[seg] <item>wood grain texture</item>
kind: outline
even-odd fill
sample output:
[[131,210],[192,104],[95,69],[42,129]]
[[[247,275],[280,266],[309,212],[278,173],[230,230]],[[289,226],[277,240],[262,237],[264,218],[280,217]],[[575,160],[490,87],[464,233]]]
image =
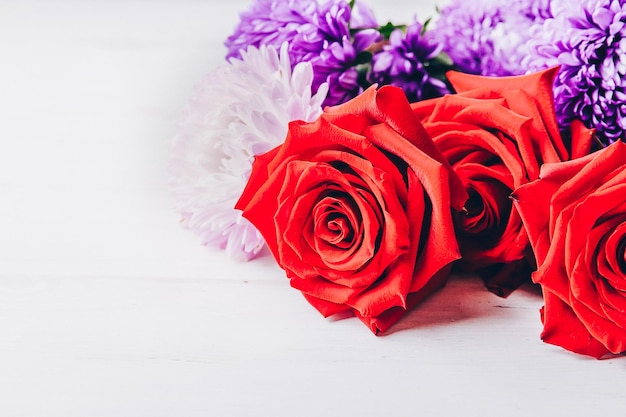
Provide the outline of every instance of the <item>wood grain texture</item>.
[[[280,416],[506,416],[553,415],[600,415],[618,411],[626,405],[622,382],[626,365],[623,359],[598,361],[571,354],[539,341],[541,296],[534,288],[523,288],[504,301],[485,291],[478,278],[454,277],[448,285],[400,321],[387,336],[375,337],[356,318],[324,319],[292,288],[269,256],[242,265],[199,245],[196,237],[180,228],[167,194],[165,162],[176,120],[195,82],[221,62],[224,50],[221,44],[248,1],[26,1],[0,2],[0,45],[4,64],[0,66],[0,265],[0,415],[33,417]],[[393,6],[370,0],[381,20],[419,17],[434,9],[432,2],[394,2]]]

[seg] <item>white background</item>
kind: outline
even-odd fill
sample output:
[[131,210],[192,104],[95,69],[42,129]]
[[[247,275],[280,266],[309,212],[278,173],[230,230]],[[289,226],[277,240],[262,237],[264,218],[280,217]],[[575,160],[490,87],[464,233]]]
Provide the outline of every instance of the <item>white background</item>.
[[[387,336],[375,337],[357,319],[325,320],[292,288],[268,255],[249,263],[238,263],[200,245],[195,235],[180,228],[167,193],[166,155],[175,124],[195,82],[224,59],[223,41],[237,22],[237,13],[248,6],[247,0],[213,1],[59,1],[0,1],[0,364],[0,416],[76,417],[229,416],[458,416],[599,415],[624,411],[625,358],[598,361],[563,351],[539,341],[541,296],[535,288],[525,287],[503,300],[485,291],[477,278],[457,278],[398,323]],[[397,1],[391,6],[370,0],[380,21],[408,22],[417,13],[420,21],[433,14],[432,2]]]

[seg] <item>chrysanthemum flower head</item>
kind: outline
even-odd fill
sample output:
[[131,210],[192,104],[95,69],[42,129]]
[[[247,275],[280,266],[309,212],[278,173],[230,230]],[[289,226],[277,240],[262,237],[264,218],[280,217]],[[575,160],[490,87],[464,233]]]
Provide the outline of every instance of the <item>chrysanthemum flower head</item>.
[[[371,10],[358,0],[352,6],[345,0],[255,0],[249,9],[240,15],[240,21],[234,32],[225,42],[228,51],[227,58],[238,57],[247,46],[273,45],[277,48],[285,42],[289,43],[288,50],[292,65],[302,62],[311,62],[314,68],[313,91],[317,91],[321,84],[328,82],[330,94],[324,104],[329,105],[339,104],[359,94],[363,89],[357,84],[356,57],[380,37],[374,28],[378,26]],[[355,33],[351,33],[351,29],[360,29]]]
[[550,7],[551,17],[544,22],[533,26],[528,58],[526,63],[529,71],[559,65],[561,69],[555,81],[554,91],[557,114],[561,126],[567,126],[573,119],[581,119],[589,128],[595,128],[600,138],[609,144],[623,136],[626,129],[626,0],[552,0]]
[[438,97],[449,92],[444,82],[428,74],[426,66],[428,61],[433,59],[442,51],[442,45],[432,41],[427,33],[423,34],[423,25],[415,21],[404,30],[397,29],[392,32],[389,39],[389,43],[385,45],[381,51],[375,54],[372,60],[372,68],[370,80],[381,85],[391,84],[402,88],[411,102],[429,98]]
[[526,70],[521,62],[526,54],[526,43],[529,37],[528,29],[535,21],[541,21],[545,18],[548,0],[522,0],[515,2],[504,0],[483,0],[479,1],[458,1],[442,8],[432,31],[433,40],[443,45],[443,51],[447,53],[460,71],[475,74],[491,76],[503,76],[523,74]]
[[272,46],[251,47],[241,53],[241,59],[233,58],[205,76],[196,88],[178,125],[178,133],[173,141],[169,163],[171,193],[175,201],[176,210],[180,213],[182,224],[198,233],[203,244],[222,248],[235,258],[251,259],[265,246],[262,237],[234,206],[248,179],[254,156],[267,151],[282,143],[286,135],[289,122],[293,120],[313,121],[322,113],[321,103],[326,95],[327,85],[323,84],[314,96],[311,92],[313,73],[310,63],[299,63],[292,68],[286,43],[279,52]]

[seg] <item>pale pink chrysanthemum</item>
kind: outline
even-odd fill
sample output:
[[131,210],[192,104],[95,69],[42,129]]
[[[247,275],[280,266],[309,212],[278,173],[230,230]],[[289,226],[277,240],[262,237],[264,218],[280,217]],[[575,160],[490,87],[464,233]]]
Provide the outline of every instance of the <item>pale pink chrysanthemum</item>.
[[295,120],[313,121],[322,113],[321,104],[327,93],[327,85],[322,86],[314,96],[311,92],[313,71],[310,63],[299,63],[292,70],[285,43],[279,52],[271,46],[249,47],[238,60],[233,58],[205,76],[197,86],[178,125],[178,132],[173,141],[169,162],[170,190],[175,202],[175,208],[182,215],[181,224],[199,234],[202,244],[222,248],[232,257],[248,260],[257,255],[264,245],[263,237],[234,207],[248,179],[254,156],[268,151],[284,141],[289,122]]

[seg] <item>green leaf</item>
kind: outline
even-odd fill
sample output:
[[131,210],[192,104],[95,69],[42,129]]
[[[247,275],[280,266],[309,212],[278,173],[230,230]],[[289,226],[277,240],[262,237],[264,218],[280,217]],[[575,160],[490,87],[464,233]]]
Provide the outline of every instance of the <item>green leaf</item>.
[[427,32],[427,28],[430,23],[431,23],[432,20],[433,19],[429,17],[423,24],[422,27],[421,35],[423,35]]
[[392,22],[388,22],[384,25],[379,27],[378,30],[384,37],[385,39],[389,39],[391,33],[397,29],[400,29],[404,31],[406,29],[406,25],[394,25]]
[[368,75],[371,69],[371,65],[368,61],[368,63],[358,64],[355,68],[357,72],[357,82],[359,86],[365,90],[372,85],[368,79]]
[[453,68],[454,64],[452,60],[445,52],[441,52],[441,53],[430,60],[426,63],[427,65],[432,66],[437,66]]
[[363,64],[366,64],[372,61],[372,53],[368,51],[362,51],[355,57],[354,64],[356,66]]

